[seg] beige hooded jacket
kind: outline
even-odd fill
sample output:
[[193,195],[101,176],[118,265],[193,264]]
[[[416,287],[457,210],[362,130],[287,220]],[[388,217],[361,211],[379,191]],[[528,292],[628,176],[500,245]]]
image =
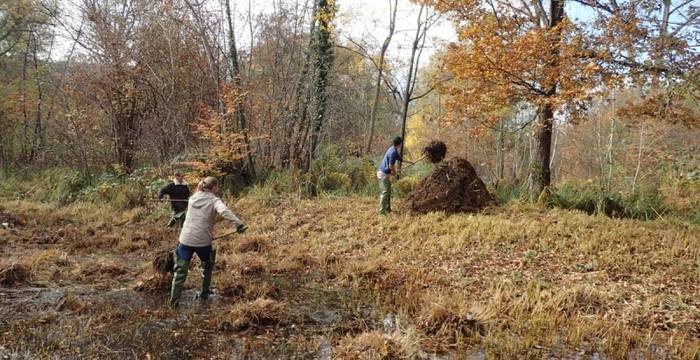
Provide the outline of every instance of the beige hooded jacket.
[[213,237],[213,229],[216,213],[220,214],[224,218],[233,222],[236,227],[243,223],[226,205],[222,200],[212,193],[204,191],[198,191],[189,198],[188,208],[185,221],[179,237],[179,243],[189,246],[196,247],[201,247],[211,245]]

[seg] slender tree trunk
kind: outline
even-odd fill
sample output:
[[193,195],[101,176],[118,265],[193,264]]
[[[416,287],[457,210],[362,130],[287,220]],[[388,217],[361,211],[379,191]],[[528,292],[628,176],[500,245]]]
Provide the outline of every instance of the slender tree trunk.
[[375,125],[376,118],[376,114],[378,107],[380,97],[381,83],[383,72],[384,58],[385,48],[383,47],[380,56],[379,63],[379,67],[375,89],[373,103],[370,114],[370,119],[369,130],[367,138],[367,141],[364,153],[366,155],[370,153],[373,141]]
[[496,159],[497,181],[500,182],[504,177],[504,157],[503,150],[505,145],[504,132],[504,121],[502,118],[499,122],[499,127],[497,135],[497,146]]
[[[364,153],[366,155],[370,153],[373,141],[376,118],[376,115],[378,107],[385,60],[385,56],[393,36],[395,30],[395,26],[398,0],[396,0],[394,3],[390,20],[389,33],[382,46],[380,53],[377,80],[375,86],[375,90],[373,103],[370,114],[370,124],[366,147]],[[389,1],[390,7],[392,6],[391,0]]]
[[315,65],[314,97],[315,101],[315,105],[310,136],[309,153],[309,159],[306,165],[306,170],[308,172],[316,155],[316,151],[320,140],[321,130],[324,122],[324,118],[327,105],[327,85],[329,72],[333,62],[333,48],[331,42],[331,23],[334,16],[334,6],[332,0],[318,0],[316,17],[319,23],[316,32],[317,41],[314,41],[316,58]]
[[552,135],[553,141],[550,160],[550,169],[551,177],[556,183],[556,166],[555,168],[556,163],[557,145],[558,145],[559,135],[556,128],[556,124],[553,124]]
[[522,131],[518,131],[513,148],[512,161],[512,178],[514,181],[518,179],[518,165],[521,160],[521,154],[520,150]]
[[44,135],[44,131],[42,121],[42,116],[43,100],[44,100],[42,83],[39,72],[38,45],[38,41],[34,32],[33,31],[31,36],[33,45],[33,51],[32,55],[33,59],[34,75],[36,81],[37,95],[37,99],[35,111],[34,133],[31,152],[32,154],[32,158],[36,158],[43,145]]
[[[407,119],[408,115],[409,104],[410,104],[415,82],[414,73],[414,68],[418,66],[415,61],[419,46],[421,36],[425,36],[425,34],[421,34],[427,25],[421,22],[421,18],[424,10],[424,5],[422,5],[419,11],[416,32],[412,46],[408,76],[402,100],[402,125],[401,138],[405,140]],[[405,146],[401,146],[400,154],[403,158]],[[399,172],[401,169],[402,163],[400,162],[398,166]]]
[[235,115],[238,121],[239,128],[243,135],[243,140],[246,146],[246,150],[247,166],[249,174],[252,178],[255,178],[255,166],[251,148],[249,142],[246,115],[243,102],[240,98],[242,91],[240,70],[238,62],[236,43],[234,30],[233,28],[232,15],[229,0],[225,0],[225,4],[227,13],[229,50],[229,59],[231,66],[231,72],[232,80],[236,89],[238,99],[235,110]]
[[22,158],[28,163],[32,161],[33,159],[30,154],[30,150],[32,147],[30,144],[29,131],[30,123],[27,103],[28,101],[28,97],[26,89],[27,77],[28,56],[29,49],[27,45],[24,53],[22,71],[22,81],[20,87],[22,96],[23,136],[23,140],[20,141]]
[[637,161],[635,173],[632,184],[632,193],[634,194],[637,189],[637,184],[641,167],[641,163],[643,150],[644,136],[644,125],[645,124],[641,123],[639,131],[639,137],[638,148]]
[[286,133],[283,145],[282,157],[281,161],[283,166],[289,165],[290,159],[299,166],[302,162],[300,158],[303,153],[302,148],[306,140],[308,104],[308,90],[307,81],[311,62],[316,24],[317,2],[314,0],[310,30],[309,42],[304,53],[304,59],[301,72],[295,83],[294,87],[291,116],[289,124],[287,124]]
[[609,193],[611,191],[613,171],[613,151],[615,126],[616,124],[614,116],[610,119],[610,130],[609,139],[606,157],[607,161],[607,170],[606,189]]

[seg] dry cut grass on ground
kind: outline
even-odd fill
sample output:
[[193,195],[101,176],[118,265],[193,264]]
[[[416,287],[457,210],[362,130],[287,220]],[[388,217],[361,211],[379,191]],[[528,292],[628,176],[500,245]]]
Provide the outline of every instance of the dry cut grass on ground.
[[376,215],[374,198],[328,198],[319,200],[287,199],[275,207],[267,208],[251,197],[240,203],[261,241],[267,244],[276,264],[289,264],[291,269],[299,269],[300,259],[308,257],[302,264],[322,273],[333,285],[349,287],[374,294],[386,308],[403,316],[420,333],[422,349],[438,351],[480,349],[490,355],[507,358],[515,355],[556,356],[583,351],[603,353],[614,359],[636,354],[649,358],[670,356],[693,359],[700,355],[700,226],[660,221],[645,222],[594,217],[574,211],[548,210],[516,206],[488,210],[485,214],[448,216],[438,213],[415,216],[405,212],[384,218]]
[[[490,209],[478,215],[411,214],[403,212],[380,218],[375,211],[375,199],[359,197],[303,199],[291,195],[272,202],[251,195],[236,202],[234,207],[251,227],[246,235],[218,241],[214,286],[223,298],[213,309],[177,314],[164,309],[168,280],[151,271],[152,256],[174,244],[174,234],[151,221],[149,209],[136,209],[127,214],[79,203],[66,208],[28,202],[6,202],[0,206],[0,216],[12,226],[0,229],[0,244],[9,254],[0,263],[0,279],[3,287],[76,287],[81,293],[62,295],[49,313],[26,305],[13,305],[27,315],[7,315],[0,325],[15,336],[0,336],[0,341],[10,345],[20,337],[31,342],[51,334],[56,339],[39,344],[44,351],[58,351],[68,344],[87,344],[70,350],[93,355],[102,348],[117,349],[137,341],[136,352],[167,350],[187,357],[207,354],[193,348],[172,350],[180,332],[158,330],[173,317],[191,316],[186,330],[197,334],[191,345],[204,348],[232,341],[238,332],[268,327],[275,338],[286,338],[286,347],[318,348],[319,332],[327,335],[336,358],[415,358],[431,352],[462,354],[478,351],[494,358],[568,357],[585,351],[620,359],[629,357],[697,359],[700,353],[700,226],[661,221],[648,222],[592,217],[579,212],[518,206]],[[309,289],[356,294],[340,301],[349,314],[310,321],[305,309],[310,306]],[[103,310],[126,305],[102,300],[97,295],[105,293],[132,299],[131,291],[140,291],[156,301],[145,309],[135,304],[117,313]],[[149,332],[148,339],[104,336],[102,330],[127,326]],[[74,317],[102,325],[63,335],[52,325],[70,322]],[[361,312],[367,301],[396,321],[387,329]],[[190,289],[199,286],[194,266],[186,286]],[[307,327],[315,329],[303,336],[294,332]],[[138,310],[149,316],[126,316]]]

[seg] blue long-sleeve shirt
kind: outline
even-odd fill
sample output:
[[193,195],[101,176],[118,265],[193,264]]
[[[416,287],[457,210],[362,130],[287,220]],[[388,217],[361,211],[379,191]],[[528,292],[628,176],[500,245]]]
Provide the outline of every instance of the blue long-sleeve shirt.
[[394,146],[391,146],[386,152],[383,159],[378,168],[378,170],[386,174],[390,174],[391,170],[391,166],[395,164],[396,161],[404,162],[401,156]]

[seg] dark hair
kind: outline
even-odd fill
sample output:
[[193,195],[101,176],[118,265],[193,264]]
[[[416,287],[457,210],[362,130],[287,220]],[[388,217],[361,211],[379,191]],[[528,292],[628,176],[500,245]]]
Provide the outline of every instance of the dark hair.
[[402,144],[403,143],[403,139],[399,136],[398,136],[393,139],[393,144],[394,146],[398,146]]

